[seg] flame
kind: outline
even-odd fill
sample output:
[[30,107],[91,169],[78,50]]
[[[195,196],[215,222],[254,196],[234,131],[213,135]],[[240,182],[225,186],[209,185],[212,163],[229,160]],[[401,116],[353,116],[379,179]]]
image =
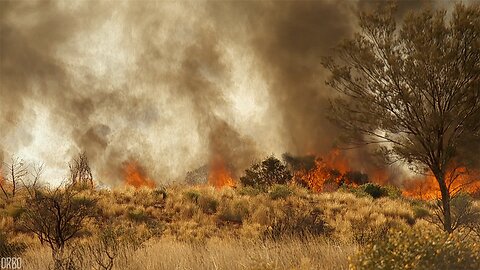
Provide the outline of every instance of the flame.
[[[447,172],[446,177],[446,182],[449,189],[450,193],[455,193],[461,190],[468,193],[474,193],[480,190],[480,172],[476,171],[468,170],[464,167],[458,167]],[[434,175],[432,173],[422,177],[418,177],[410,180],[405,183],[403,189],[403,195],[409,197],[427,200],[433,199],[441,197],[441,195],[438,183]]]
[[128,162],[124,162],[123,167],[124,183],[129,186],[132,186],[136,188],[145,187],[154,188],[156,185],[154,181],[149,178],[146,174],[144,169],[135,161],[126,161]]
[[[314,167],[308,170],[302,169],[293,172],[294,181],[305,185],[317,192],[334,190],[342,185],[357,186],[367,181],[377,183],[383,185],[389,184],[390,172],[386,169],[382,169],[372,170],[368,172],[368,176],[350,168],[348,158],[344,155],[338,149],[334,149],[326,156],[322,158],[316,157]],[[446,174],[446,180],[450,193],[455,193],[461,190],[471,194],[480,193],[480,171],[467,170],[465,167],[455,166]],[[404,196],[427,200],[441,197],[440,196],[439,186],[436,179],[432,173],[426,176],[416,177],[406,180],[401,187]]]
[[223,159],[222,158],[217,156],[217,157],[213,158],[210,165],[208,177],[208,181],[209,183],[217,188],[226,187],[224,186],[233,187],[235,186],[235,182]]
[[314,167],[309,170],[302,169],[294,172],[294,180],[298,182],[303,183],[313,190],[318,192],[337,187],[343,184],[357,185],[346,174],[351,171],[348,160],[338,149],[334,149],[326,156],[322,158],[316,158]]

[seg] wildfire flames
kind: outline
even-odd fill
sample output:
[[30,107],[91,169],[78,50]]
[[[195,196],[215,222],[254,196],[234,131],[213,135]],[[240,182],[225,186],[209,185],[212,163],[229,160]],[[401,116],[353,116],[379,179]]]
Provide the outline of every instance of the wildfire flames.
[[208,177],[208,181],[209,183],[217,188],[226,187],[231,187],[235,186],[235,182],[223,159],[219,157],[216,157],[212,159],[209,170]]
[[132,186],[136,188],[144,187],[153,188],[156,186],[155,182],[149,178],[146,174],[144,169],[135,161],[128,161],[124,163],[123,167],[124,183],[129,186]]
[[294,180],[299,183],[306,185],[314,191],[327,191],[335,188],[343,184],[357,185],[367,181],[367,175],[359,172],[355,172],[351,171],[346,157],[338,150],[334,148],[326,157],[320,158],[316,158],[313,168],[309,169],[301,169],[294,172]]
[[[374,182],[380,184],[388,184],[388,180],[390,174],[387,169],[381,170],[368,171],[368,175],[358,171],[352,170],[349,165],[348,158],[338,150],[334,149],[326,156],[321,158],[317,157],[314,162],[314,166],[309,169],[298,169],[293,172],[294,181],[307,186],[311,189],[318,192],[323,191],[332,191],[342,185],[357,186],[369,182]],[[439,187],[436,179],[433,175],[405,179],[400,187],[404,196],[412,197],[422,199],[432,199],[440,197]],[[480,172],[476,171],[468,171],[465,167],[460,167],[450,171],[446,174],[446,181],[451,193],[461,190],[470,193],[475,193],[480,191],[480,181],[473,181],[480,178]]]
[[[446,176],[446,182],[450,192],[454,193],[462,189],[464,191],[470,193],[478,192],[480,189],[480,181],[474,181],[480,177],[480,172],[476,171],[468,171],[464,166],[448,172]],[[433,174],[425,176],[410,180],[406,182],[403,188],[403,195],[421,199],[433,199],[441,196],[437,181]]]

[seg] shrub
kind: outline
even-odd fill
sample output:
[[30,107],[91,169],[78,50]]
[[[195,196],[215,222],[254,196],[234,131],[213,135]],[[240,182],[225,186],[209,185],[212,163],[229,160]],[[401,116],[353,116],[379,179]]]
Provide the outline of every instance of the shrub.
[[209,214],[213,214],[217,212],[217,209],[219,204],[217,200],[214,197],[206,195],[202,195],[197,199],[197,203],[200,208],[204,213]]
[[9,257],[14,257],[21,254],[26,249],[26,245],[24,244],[12,242],[10,241],[5,233],[1,232],[0,233],[0,258]]
[[368,245],[355,256],[351,261],[351,269],[457,269],[480,269],[480,247],[475,242],[471,241],[461,235],[452,234],[448,235],[436,230],[421,230],[417,228],[413,229],[389,230],[386,236],[373,243]]
[[192,202],[197,203],[200,196],[200,193],[197,191],[196,191],[190,190],[192,191],[187,191],[184,195],[188,200]]
[[388,196],[388,190],[385,188],[379,185],[372,183],[369,183],[365,184],[360,186],[360,187],[364,192],[368,194],[375,199],[378,198]]
[[322,211],[318,208],[314,208],[309,211],[305,211],[287,203],[283,210],[283,215],[276,217],[273,223],[265,233],[266,238],[279,239],[286,236],[296,236],[307,237],[313,235],[319,235],[331,233],[331,227],[325,222]]
[[387,185],[383,187],[386,190],[387,194],[388,197],[394,199],[401,198],[402,196],[402,192],[398,187],[391,185]]
[[430,215],[430,211],[426,208],[419,206],[413,206],[414,217],[417,219],[429,217]]
[[262,190],[255,188],[251,186],[245,186],[238,189],[238,194],[242,195],[251,196],[256,196],[262,192]]
[[221,221],[236,223],[241,224],[245,218],[249,215],[249,211],[247,202],[245,201],[237,201],[231,204],[227,204],[221,211],[218,217]]
[[275,184],[286,184],[293,178],[290,172],[287,168],[281,161],[274,157],[270,156],[260,163],[253,164],[250,168],[245,171],[245,175],[240,178],[242,185],[255,187],[265,191],[271,186]]
[[293,193],[291,189],[287,186],[283,185],[274,185],[269,193],[269,197],[274,200],[280,199],[284,199],[291,195]]
[[141,209],[135,209],[128,212],[128,218],[133,221],[138,222],[147,222],[150,218],[148,214],[143,210]]

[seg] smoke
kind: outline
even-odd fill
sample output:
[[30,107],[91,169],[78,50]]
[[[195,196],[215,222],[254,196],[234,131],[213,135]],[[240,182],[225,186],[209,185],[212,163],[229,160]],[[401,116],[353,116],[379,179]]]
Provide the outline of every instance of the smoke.
[[[177,2],[159,1],[101,2],[81,1],[74,4],[57,1],[0,1],[0,150],[1,156],[16,155],[37,162],[45,162],[50,171],[46,176],[50,182],[59,181],[67,162],[78,152],[86,152],[98,180],[112,184],[121,180],[122,163],[132,159],[146,168],[150,176],[159,183],[182,179],[187,171],[200,167],[219,157],[227,161],[235,177],[254,160],[273,153],[278,155],[287,152],[297,155],[327,153],[335,143],[339,131],[326,120],[330,90],[324,86],[326,75],[320,64],[320,57],[328,55],[337,43],[354,32],[356,23],[354,14],[358,8],[371,8],[371,1],[322,1],[207,1]],[[413,1],[400,1],[400,12],[420,7]],[[358,160],[360,152],[352,154]],[[367,166],[365,161],[358,166]]]

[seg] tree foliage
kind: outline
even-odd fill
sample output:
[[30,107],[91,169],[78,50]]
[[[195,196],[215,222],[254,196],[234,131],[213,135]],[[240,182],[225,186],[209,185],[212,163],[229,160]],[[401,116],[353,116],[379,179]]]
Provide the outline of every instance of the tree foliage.
[[240,178],[241,183],[245,186],[250,186],[257,187],[264,190],[271,186],[275,184],[286,184],[292,179],[292,175],[285,165],[279,160],[272,155],[261,162],[254,164],[249,168],[245,171],[245,175]]
[[445,231],[452,231],[450,216],[450,194],[453,183],[458,177],[447,173],[459,167],[468,165],[467,159],[468,155],[462,150],[480,142],[480,7],[475,5],[467,6],[457,5],[447,22],[445,10],[436,11],[428,10],[408,15],[398,28],[393,7],[384,7],[373,14],[365,13],[360,14],[360,32],[339,46],[335,57],[326,60],[324,64],[333,73],[328,84],[340,92],[340,96],[332,101],[333,109],[332,118],[342,127],[349,131],[348,142],[358,144],[380,143],[382,152],[392,162],[399,160],[407,162],[415,168],[423,171],[428,170],[436,177],[442,196],[442,209],[445,220]]

